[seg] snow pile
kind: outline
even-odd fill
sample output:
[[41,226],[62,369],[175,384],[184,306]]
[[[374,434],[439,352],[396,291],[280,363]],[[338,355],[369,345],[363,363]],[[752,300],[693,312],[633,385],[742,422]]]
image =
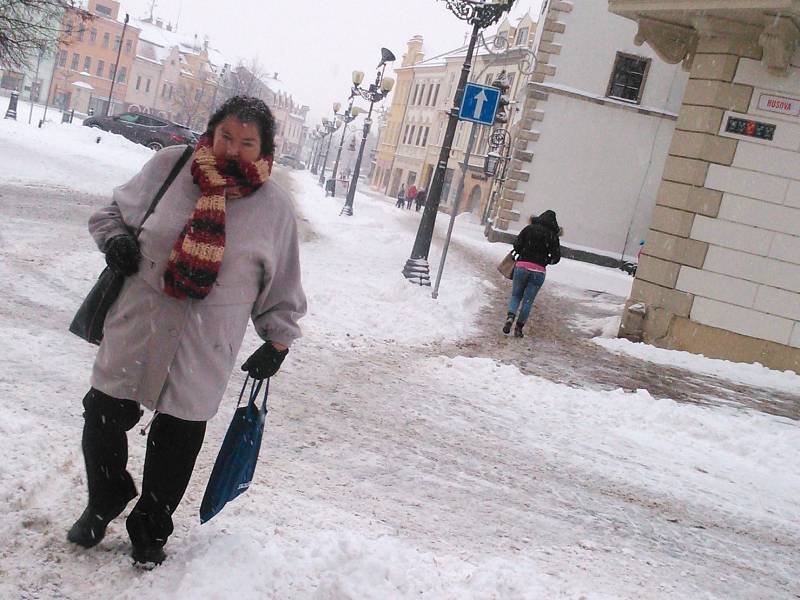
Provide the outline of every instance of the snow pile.
[[128,140],[124,137],[94,128],[85,127],[76,121],[71,124],[53,123],[49,122],[40,129],[35,124],[27,125],[27,112],[23,121],[21,112],[17,121],[0,119],[0,135],[3,145],[3,159],[0,163],[0,180],[6,183],[41,186],[46,185],[99,195],[110,195],[112,189],[132,177],[153,154],[152,150]]
[[[485,290],[492,285],[475,274],[465,260],[451,251],[446,264],[446,275],[437,300],[431,299],[431,288],[412,284],[403,277],[402,270],[413,246],[416,229],[399,227],[398,220],[422,215],[399,210],[356,192],[353,217],[339,216],[344,202],[341,198],[326,198],[312,174],[302,172],[293,176],[296,187],[294,195],[300,214],[317,233],[302,245],[303,282],[308,294],[309,312],[303,323],[304,328],[330,337],[333,342],[345,340],[352,344],[369,343],[378,340],[409,344],[462,338],[474,331],[475,316],[485,301]],[[430,256],[441,255],[441,245],[434,241]]]
[[663,349],[642,343],[635,343],[625,339],[618,338],[610,339],[596,338],[592,341],[612,352],[631,356],[657,364],[687,369],[693,372],[712,376],[755,387],[763,387],[796,394],[800,391],[800,375],[789,370],[783,372],[767,368],[759,363],[738,363],[726,360],[709,358],[705,356],[682,351]]
[[477,408],[484,416],[484,426],[529,452],[540,448],[543,458],[593,477],[611,478],[624,488],[646,490],[649,495],[674,498],[689,505],[701,506],[751,520],[762,519],[777,527],[794,529],[800,516],[800,464],[794,458],[800,454],[800,429],[797,422],[755,412],[681,404],[668,399],[656,400],[646,391],[589,391],[556,384],[541,378],[523,375],[516,367],[481,358],[443,357],[423,362],[421,375],[429,377],[443,394],[455,388],[464,400],[460,416],[468,420]]

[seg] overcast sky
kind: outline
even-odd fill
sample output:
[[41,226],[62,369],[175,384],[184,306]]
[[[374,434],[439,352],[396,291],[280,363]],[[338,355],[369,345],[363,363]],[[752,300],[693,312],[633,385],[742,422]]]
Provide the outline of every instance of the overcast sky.
[[[314,122],[328,111],[333,102],[347,100],[352,70],[364,70],[369,78],[380,59],[380,47],[385,46],[396,55],[398,67],[406,48],[406,43],[413,35],[421,34],[424,38],[426,56],[431,56],[461,45],[471,28],[452,14],[441,0],[229,0],[156,0],[154,15],[174,24],[177,19],[180,32],[202,38],[207,34],[213,47],[218,48],[234,65],[240,58],[246,62],[257,57],[269,72],[277,72],[299,102],[310,105]],[[149,15],[152,0],[121,0],[123,14],[126,10],[133,19]],[[536,18],[542,0],[517,0],[511,13],[513,22],[528,11]]]

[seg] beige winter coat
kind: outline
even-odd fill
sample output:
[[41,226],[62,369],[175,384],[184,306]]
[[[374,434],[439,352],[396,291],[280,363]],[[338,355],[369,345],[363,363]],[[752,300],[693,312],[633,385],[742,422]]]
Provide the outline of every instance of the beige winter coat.
[[[200,191],[190,172],[190,158],[161,200],[155,212],[146,220],[139,238],[142,255],[138,274],[127,278],[120,296],[108,314],[91,378],[92,386],[113,397],[135,400],[148,408],[187,420],[206,421],[216,414],[251,317],[259,337],[289,346],[301,334],[297,322],[306,311],[306,301],[301,285],[296,221],[288,194],[271,180],[250,196],[229,201],[226,208],[226,243],[218,278],[210,294],[202,300],[177,300],[162,292],[162,280],[169,253],[195,207]],[[151,202],[186,146],[173,146],[160,151],[129,182],[113,191],[113,202],[90,217],[89,230],[102,251],[108,239],[126,231],[126,225],[135,230]]]

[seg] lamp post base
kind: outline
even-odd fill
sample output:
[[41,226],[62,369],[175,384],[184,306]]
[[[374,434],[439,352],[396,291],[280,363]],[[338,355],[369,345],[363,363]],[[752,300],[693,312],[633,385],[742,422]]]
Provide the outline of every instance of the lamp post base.
[[351,205],[345,204],[340,212],[340,216],[344,215],[347,216],[353,216],[353,209]]
[[413,283],[416,283],[422,286],[431,286],[429,264],[426,259],[415,259],[409,258],[406,263],[402,272],[403,272],[404,277]]

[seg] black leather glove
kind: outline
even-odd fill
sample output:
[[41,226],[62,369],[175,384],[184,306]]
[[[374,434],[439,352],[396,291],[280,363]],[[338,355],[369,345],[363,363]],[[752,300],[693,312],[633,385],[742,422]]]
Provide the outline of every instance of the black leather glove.
[[248,372],[249,376],[255,379],[263,379],[271,377],[278,371],[283,361],[288,353],[288,349],[281,351],[275,348],[272,342],[268,341],[255,351],[244,363],[241,367],[242,370]]
[[116,272],[125,276],[130,276],[137,272],[141,254],[138,241],[132,236],[128,234],[123,234],[114,237],[109,240],[106,246],[106,261],[109,267]]

